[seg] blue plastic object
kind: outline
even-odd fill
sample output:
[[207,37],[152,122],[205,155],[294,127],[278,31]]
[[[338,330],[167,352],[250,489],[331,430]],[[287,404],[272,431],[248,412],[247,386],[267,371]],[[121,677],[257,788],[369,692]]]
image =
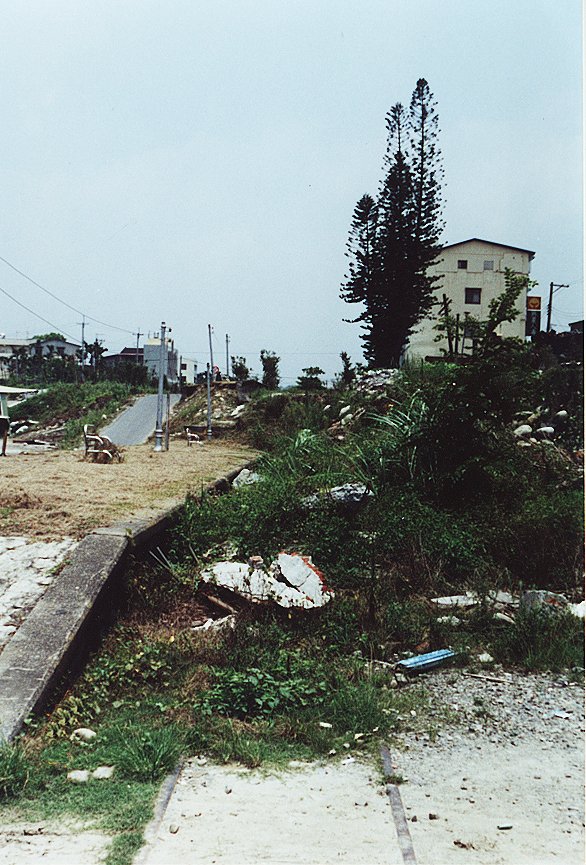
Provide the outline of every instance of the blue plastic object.
[[397,667],[408,673],[413,674],[426,671],[434,668],[440,665],[449,659],[457,657],[451,649],[443,649],[437,651],[417,656],[398,662]]

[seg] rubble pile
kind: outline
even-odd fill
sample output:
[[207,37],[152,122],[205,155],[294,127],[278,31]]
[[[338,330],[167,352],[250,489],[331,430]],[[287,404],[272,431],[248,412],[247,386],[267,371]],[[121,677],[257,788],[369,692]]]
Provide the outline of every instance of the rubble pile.
[[257,603],[265,603],[271,601],[284,608],[312,609],[324,606],[334,595],[326,586],[323,575],[312,563],[311,558],[297,554],[289,554],[282,552],[266,569],[261,557],[251,557],[247,563],[231,561],[222,561],[201,572],[201,578],[204,583],[214,586],[219,586],[250,602]]

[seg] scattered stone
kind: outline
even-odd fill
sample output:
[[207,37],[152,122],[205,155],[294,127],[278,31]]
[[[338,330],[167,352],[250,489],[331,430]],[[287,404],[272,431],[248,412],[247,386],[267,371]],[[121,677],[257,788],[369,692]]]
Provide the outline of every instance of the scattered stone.
[[67,779],[73,782],[78,783],[86,783],[89,779],[89,770],[73,770],[67,773]]
[[177,834],[179,830],[179,826],[176,824],[172,823],[169,827],[169,832],[172,834]]
[[92,777],[99,780],[105,779],[109,779],[113,774],[114,770],[114,766],[100,766],[95,769],[92,774]]
[[475,606],[478,602],[477,596],[470,592],[465,593],[467,594],[454,596],[448,596],[432,599],[431,603],[442,609],[461,608],[467,608]]
[[232,788],[228,786],[226,786],[225,789],[225,793],[227,794],[231,794],[232,790]]
[[478,656],[478,661],[483,664],[488,664],[494,662],[494,659],[489,653],[485,652]]
[[[240,472],[234,479],[232,482],[232,486],[236,488],[243,486],[250,485],[258,482],[263,478],[256,472],[246,468],[243,468]],[[244,406],[240,407],[244,409]]]
[[511,824],[500,824],[496,827],[500,830],[509,830],[513,828],[513,825]]
[[71,736],[72,740],[75,737],[87,742],[91,740],[97,736],[96,732],[88,728],[79,728],[74,730]]
[[562,611],[568,608],[568,600],[562,595],[543,590],[530,590],[523,594],[520,601],[520,610],[526,613],[532,610],[543,608],[554,611]]
[[430,812],[429,815],[429,820],[437,820],[439,819],[439,815]]

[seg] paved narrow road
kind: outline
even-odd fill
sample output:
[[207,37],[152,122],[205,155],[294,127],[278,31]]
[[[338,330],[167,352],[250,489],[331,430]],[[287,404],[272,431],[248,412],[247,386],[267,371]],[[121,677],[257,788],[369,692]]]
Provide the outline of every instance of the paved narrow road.
[[[156,425],[157,403],[157,394],[148,394],[138,398],[133,405],[124,410],[113,422],[99,431],[107,436],[118,446],[128,446],[144,444],[154,432]],[[170,397],[171,409],[180,399],[179,395],[173,393]],[[166,397],[165,395],[163,408],[166,413]]]

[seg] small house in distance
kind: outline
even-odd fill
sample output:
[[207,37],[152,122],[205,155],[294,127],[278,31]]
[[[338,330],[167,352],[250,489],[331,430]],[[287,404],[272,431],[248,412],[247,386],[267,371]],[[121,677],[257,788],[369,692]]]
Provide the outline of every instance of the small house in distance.
[[[535,253],[528,250],[475,238],[445,246],[437,263],[430,268],[431,273],[440,277],[434,288],[437,304],[430,316],[421,321],[412,335],[406,352],[408,357],[434,359],[442,357],[448,346],[446,337],[436,342],[437,332],[434,327],[443,315],[443,294],[447,297],[450,315],[458,318],[465,334],[465,321],[468,314],[479,320],[487,320],[490,301],[502,294],[505,288],[505,270],[509,269],[520,274],[528,275]],[[513,322],[501,324],[498,331],[503,337],[518,337],[525,340],[527,294],[523,293],[516,301],[520,314]],[[464,342],[464,353],[471,353],[471,344]]]

